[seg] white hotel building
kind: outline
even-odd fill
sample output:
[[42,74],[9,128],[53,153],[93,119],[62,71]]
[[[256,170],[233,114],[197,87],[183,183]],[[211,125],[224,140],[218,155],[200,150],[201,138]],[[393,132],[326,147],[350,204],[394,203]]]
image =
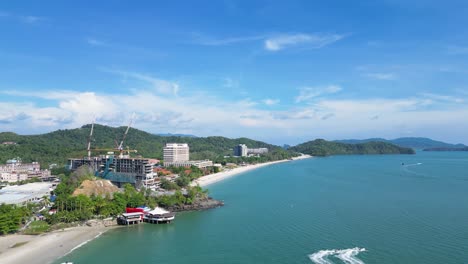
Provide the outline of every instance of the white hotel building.
[[163,151],[164,166],[186,167],[195,166],[199,168],[203,168],[213,166],[213,162],[208,160],[192,161],[189,160],[189,148],[188,144],[184,143],[167,143],[164,148]]
[[167,143],[164,148],[163,151],[163,155],[164,163],[182,162],[189,161],[189,148],[188,144],[184,143]]

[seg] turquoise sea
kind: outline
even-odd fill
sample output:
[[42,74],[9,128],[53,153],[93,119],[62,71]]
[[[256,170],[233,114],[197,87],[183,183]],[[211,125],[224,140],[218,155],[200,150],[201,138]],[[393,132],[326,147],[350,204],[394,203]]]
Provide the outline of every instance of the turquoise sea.
[[147,224],[121,228],[105,233],[97,239],[86,244],[56,262],[71,261],[75,264],[88,263],[305,263],[377,263],[381,264],[410,263],[468,263],[468,153],[444,152],[419,152],[415,155],[337,156],[294,161],[262,168],[225,180],[209,187],[212,197],[226,201],[224,207],[207,211],[180,213],[172,224],[164,225]]

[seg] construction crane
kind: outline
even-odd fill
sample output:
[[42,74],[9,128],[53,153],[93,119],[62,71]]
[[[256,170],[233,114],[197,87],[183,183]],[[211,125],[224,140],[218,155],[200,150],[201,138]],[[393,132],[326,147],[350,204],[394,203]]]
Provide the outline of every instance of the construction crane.
[[[128,148],[124,149],[124,143],[130,128],[132,124],[135,117],[135,115],[133,112],[129,125],[128,125],[120,143],[119,145],[117,140],[115,140],[115,147],[113,148],[102,148],[92,149],[92,151],[96,151],[99,152],[103,151],[108,152],[114,152],[118,151],[119,153],[119,157],[123,159],[125,152],[129,157],[130,153],[137,153],[137,150],[131,149],[130,150],[128,146],[126,147]],[[91,153],[90,144],[90,140],[88,140],[88,157],[90,157],[90,151]],[[93,125],[92,127],[90,137],[91,138],[93,132]],[[94,126],[94,121],[93,124]]]
[[[133,113],[129,124],[127,127],[127,128],[120,143],[117,148],[117,149],[120,153],[121,158],[122,157],[124,152],[123,145],[129,130],[133,122],[135,117],[135,113]],[[128,153],[129,155],[129,152]]]
[[88,159],[91,159],[91,143],[93,132],[95,120],[94,118],[92,123],[90,132],[87,143],[87,149]]

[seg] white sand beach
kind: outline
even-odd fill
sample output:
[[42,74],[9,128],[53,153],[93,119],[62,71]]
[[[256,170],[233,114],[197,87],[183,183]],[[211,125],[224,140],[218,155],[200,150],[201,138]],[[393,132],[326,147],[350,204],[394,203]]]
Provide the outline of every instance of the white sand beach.
[[[94,227],[83,226],[79,227],[74,227],[56,231],[36,236],[14,234],[0,237],[0,263],[5,264],[43,263],[50,263],[63,256],[87,242],[97,237],[108,230],[109,230],[113,227],[98,226]],[[22,245],[14,247],[12,246],[27,242]]]
[[[192,187],[198,185],[204,187],[209,185],[220,181],[234,176],[244,172],[267,166],[274,164],[291,161],[292,160],[278,160],[280,161],[275,161],[258,164],[253,165],[241,166],[233,169],[227,170],[217,173],[204,176],[199,178],[191,183]],[[297,160],[309,158],[313,156],[307,155],[302,155],[291,159],[293,160]]]

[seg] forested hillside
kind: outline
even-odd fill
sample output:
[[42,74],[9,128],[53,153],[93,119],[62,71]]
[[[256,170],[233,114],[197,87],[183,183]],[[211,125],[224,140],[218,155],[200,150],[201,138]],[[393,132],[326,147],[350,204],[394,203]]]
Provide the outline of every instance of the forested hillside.
[[316,139],[318,140],[310,141],[296,146],[289,149],[291,150],[315,156],[343,155],[358,154],[415,154],[414,150],[410,148],[406,148],[397,146],[390,143],[382,142],[371,142],[355,144],[350,144],[328,141],[321,139]]
[[[86,155],[86,145],[91,125],[87,125],[76,129],[58,130],[50,133],[38,135],[18,135],[10,132],[0,133],[0,143],[8,141],[16,142],[16,145],[0,145],[0,164],[5,163],[8,158],[20,157],[24,162],[39,161],[44,167],[51,163],[65,164],[67,159],[71,157],[81,157]],[[155,158],[162,159],[162,149],[165,143],[173,142],[178,143],[188,143],[190,147],[190,157],[192,160],[203,159],[216,159],[222,156],[232,154],[233,147],[239,144],[245,144],[250,148],[254,148],[265,147],[270,149],[269,159],[275,159],[286,158],[290,156],[292,152],[284,150],[280,147],[246,138],[231,139],[223,137],[190,137],[168,136],[160,136],[152,134],[136,129],[131,128],[125,141],[124,147],[138,150],[137,154],[147,158]],[[115,148],[115,141],[120,142],[125,131],[126,127],[119,127],[115,128],[96,124],[94,127],[94,131],[92,143],[92,148]]]

